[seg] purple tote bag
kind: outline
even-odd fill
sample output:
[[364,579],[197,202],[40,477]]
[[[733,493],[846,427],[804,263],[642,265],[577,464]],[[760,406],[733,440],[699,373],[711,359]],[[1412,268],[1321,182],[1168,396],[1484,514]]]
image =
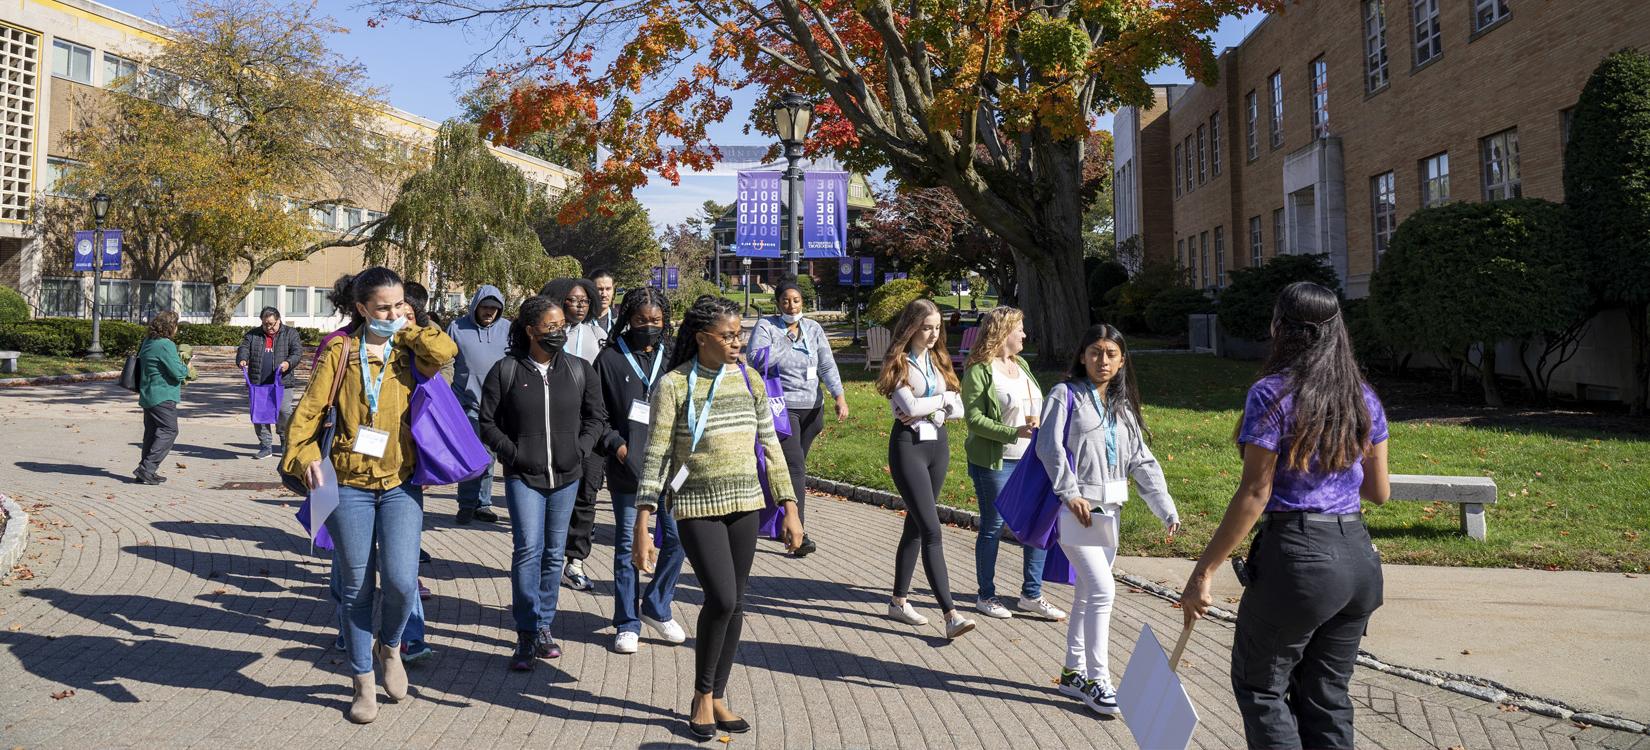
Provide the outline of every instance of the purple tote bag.
[[248,371],[243,368],[243,379],[248,387],[251,418],[251,423],[255,425],[273,425],[278,423],[280,410],[285,398],[285,390],[280,381],[280,376],[278,372],[275,382],[268,384],[251,384]]
[[[1063,504],[1053,491],[1052,482],[1036,451],[1032,449],[1023,456],[998,496],[996,506],[1006,525],[1023,544],[1048,551],[1042,576],[1044,581],[1069,584],[1075,582],[1075,573],[1058,543],[1058,516]],[[1073,401],[1067,397],[1066,405],[1068,433],[1072,421]],[[1074,468],[1074,459],[1068,449],[1066,453],[1067,462]],[[1033,445],[1040,435],[1040,431],[1032,436]]]
[[[768,479],[766,450],[758,438],[754,448],[757,461],[757,472],[765,503],[764,509],[759,512],[760,527],[759,534],[768,539],[779,539],[783,527],[782,523],[786,510],[776,502],[774,493]],[[741,365],[741,371],[746,383],[748,392],[754,397],[754,393],[747,370]]]
[[417,453],[416,468],[410,482],[423,487],[454,484],[476,478],[490,468],[492,459],[472,427],[452,388],[440,374],[427,379],[415,369],[416,386],[410,398],[411,434]]
[[[769,409],[772,415],[776,433],[782,438],[791,436],[793,431],[788,409],[785,404],[782,384],[776,367],[773,363],[772,345],[761,350],[761,354],[753,359],[753,364],[761,371],[767,397]],[[747,374],[747,387],[749,387]]]

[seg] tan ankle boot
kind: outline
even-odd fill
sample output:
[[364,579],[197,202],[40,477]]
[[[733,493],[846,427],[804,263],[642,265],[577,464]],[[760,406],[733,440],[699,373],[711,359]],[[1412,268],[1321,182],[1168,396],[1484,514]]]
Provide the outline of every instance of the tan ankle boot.
[[367,673],[353,676],[354,697],[348,714],[350,721],[359,724],[366,724],[374,721],[378,713],[378,707],[373,673]]
[[393,701],[405,700],[408,693],[408,681],[398,648],[381,644],[375,647],[375,655],[381,664],[383,683],[387,696]]

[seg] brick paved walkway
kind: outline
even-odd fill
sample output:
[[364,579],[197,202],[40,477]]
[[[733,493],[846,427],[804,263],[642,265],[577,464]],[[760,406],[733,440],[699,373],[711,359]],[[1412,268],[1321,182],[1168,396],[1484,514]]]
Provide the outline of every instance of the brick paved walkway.
[[[0,488],[33,512],[36,523],[26,564],[33,577],[0,587],[0,747],[333,747],[368,742],[387,747],[661,747],[682,744],[693,651],[648,640],[634,657],[609,653],[611,514],[600,514],[594,563],[599,595],[564,592],[557,630],[567,654],[525,676],[505,671],[509,643],[508,527],[453,527],[451,492],[431,493],[423,542],[436,561],[424,566],[430,638],[440,658],[411,670],[415,698],[385,707],[376,723],[358,728],[343,719],[350,690],[333,639],[332,606],[326,595],[327,558],[312,553],[292,517],[297,501],[235,483],[272,481],[273,462],[250,461],[254,440],[235,406],[238,391],[225,376],[186,391],[180,442],[166,468],[171,484],[151,488],[123,482],[135,462],[141,423],[132,398],[112,384],[0,391]],[[811,532],[822,552],[798,562],[764,542],[752,574],[745,634],[729,697],[757,726],[731,743],[743,747],[1132,747],[1122,721],[1098,721],[1052,688],[1064,645],[1064,626],[1022,619],[982,622],[978,631],[948,645],[937,628],[911,629],[883,617],[900,517],[883,510],[818,497],[810,506]],[[1517,712],[1398,678],[1360,670],[1354,682],[1360,747],[1521,748],[1650,747],[1650,739]],[[1203,719],[1196,747],[1241,747],[1241,732],[1226,678],[1231,628],[1213,623],[1199,627],[1183,671]],[[1116,609],[1112,652],[1119,675],[1142,622],[1169,636],[1177,632],[1179,611],[1148,595],[1123,590]],[[962,602],[971,603],[972,536],[948,533],[947,559]],[[691,631],[701,594],[689,575],[680,590],[676,615]],[[1005,551],[1000,586],[1011,589],[1018,552]],[[932,597],[920,588],[913,599],[937,622]],[[1054,586],[1050,598],[1069,604],[1070,588]]]

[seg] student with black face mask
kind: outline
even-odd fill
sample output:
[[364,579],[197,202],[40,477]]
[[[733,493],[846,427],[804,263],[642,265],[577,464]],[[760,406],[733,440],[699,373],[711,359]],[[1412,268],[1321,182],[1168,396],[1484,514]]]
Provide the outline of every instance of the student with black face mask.
[[599,380],[588,362],[563,351],[567,341],[567,322],[559,304],[540,295],[524,302],[510,329],[508,355],[493,367],[485,381],[479,418],[482,438],[505,466],[506,498],[512,522],[512,612],[518,637],[510,668],[517,671],[531,670],[534,658],[558,658],[561,652],[550,631],[555,617],[568,528],[586,459],[607,427]]

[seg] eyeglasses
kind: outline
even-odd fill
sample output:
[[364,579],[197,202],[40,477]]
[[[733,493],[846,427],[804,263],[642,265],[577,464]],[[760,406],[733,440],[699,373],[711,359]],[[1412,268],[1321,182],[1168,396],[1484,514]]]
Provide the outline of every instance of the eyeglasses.
[[735,346],[745,341],[749,336],[742,330],[738,332],[727,334],[720,334],[710,331],[701,331],[701,333],[715,337],[721,341],[726,346]]
[[564,323],[552,324],[546,326],[542,329],[545,334],[551,334],[567,330],[568,326]]
[[572,298],[570,297],[565,300],[565,304],[576,307],[585,307],[589,305],[589,300],[586,298]]

